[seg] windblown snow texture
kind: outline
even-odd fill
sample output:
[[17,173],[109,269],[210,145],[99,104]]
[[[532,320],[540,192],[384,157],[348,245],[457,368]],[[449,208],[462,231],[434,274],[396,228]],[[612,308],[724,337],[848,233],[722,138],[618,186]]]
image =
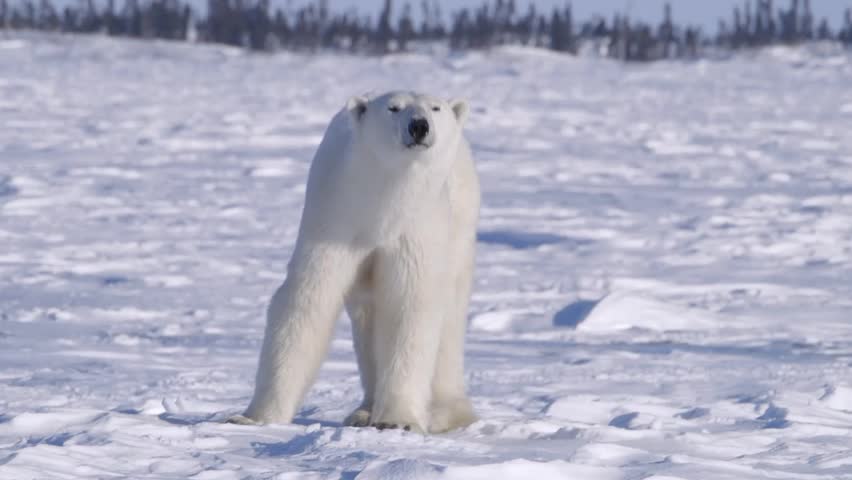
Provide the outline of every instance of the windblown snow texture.
[[[852,56],[829,47],[767,50],[723,61],[630,65],[515,48],[478,53],[359,58],[342,56],[250,55],[224,47],[17,34],[0,40],[0,479],[170,478],[453,479],[499,478],[670,479],[852,479],[852,118]],[[469,130],[485,193],[467,357],[470,392],[482,420],[463,431],[437,436],[341,427],[340,421],[361,399],[348,325],[342,319],[328,358],[294,425],[247,427],[218,422],[246,406],[250,397],[268,298],[282,279],[297,231],[309,161],[329,118],[353,93],[407,87],[471,99]]]

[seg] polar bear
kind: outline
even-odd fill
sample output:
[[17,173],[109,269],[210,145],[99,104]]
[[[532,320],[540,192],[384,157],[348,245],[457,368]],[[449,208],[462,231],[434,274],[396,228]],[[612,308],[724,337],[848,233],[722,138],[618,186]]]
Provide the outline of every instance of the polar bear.
[[468,143],[461,132],[469,109],[465,101],[447,101],[417,93],[393,92],[375,97],[355,97],[332,119],[310,167],[305,202],[298,236],[286,279],[271,299],[253,399],[244,414],[231,420],[237,423],[287,423],[293,418],[325,355],[335,323],[345,305],[352,322],[354,343],[364,396],[361,405],[345,419],[345,425],[393,428],[436,433],[467,426],[476,418],[464,388],[463,355],[466,315],[471,287],[480,199],[479,183]]

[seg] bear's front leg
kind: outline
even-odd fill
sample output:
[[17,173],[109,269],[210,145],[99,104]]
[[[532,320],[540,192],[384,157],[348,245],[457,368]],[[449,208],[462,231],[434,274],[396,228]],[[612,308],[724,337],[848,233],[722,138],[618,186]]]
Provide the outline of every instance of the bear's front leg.
[[383,301],[377,302],[374,332],[374,342],[377,385],[370,424],[380,429],[397,428],[420,432],[428,431],[431,396],[431,383],[436,365],[447,285],[452,283],[444,279],[445,265],[434,249],[440,250],[440,245],[425,239],[412,239],[403,237],[398,248],[380,252],[377,262],[377,291]]
[[297,252],[293,257],[286,280],[274,295],[268,309],[266,329],[257,374],[254,396],[243,417],[234,417],[233,423],[287,423],[291,421],[303,397],[313,380],[326,353],[335,322],[342,310],[345,292],[352,283],[359,259],[358,254],[344,245],[315,245],[307,252]]

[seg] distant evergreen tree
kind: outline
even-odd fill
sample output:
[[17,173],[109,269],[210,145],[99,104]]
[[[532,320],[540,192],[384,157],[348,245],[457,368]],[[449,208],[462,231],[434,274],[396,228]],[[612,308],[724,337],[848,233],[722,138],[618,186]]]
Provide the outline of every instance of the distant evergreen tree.
[[789,10],[780,12],[782,31],[781,39],[788,44],[792,44],[797,40],[798,34],[798,26],[799,22],[798,17],[798,0],[791,0],[791,6]]
[[745,4],[744,29],[744,42],[748,45],[754,45],[753,39],[752,10],[752,5],[750,0],[746,0]]
[[544,47],[547,43],[547,37],[548,27],[547,20],[543,14],[538,19],[537,25],[535,29],[535,46],[540,48]]
[[630,60],[631,42],[631,36],[628,17],[616,14],[613,21],[613,31],[610,37],[610,44],[609,48],[610,56],[617,59],[625,61]]
[[732,48],[740,48],[746,44],[746,30],[743,24],[739,7],[735,7],[733,14],[733,22],[734,28],[731,43]]
[[756,5],[754,32],[752,34],[751,45],[760,45],[765,43],[766,29],[765,23],[766,19],[763,0],[757,0],[757,7]]
[[814,20],[811,9],[811,0],[804,0],[803,9],[801,19],[800,34],[799,41],[813,39],[814,31],[813,24]]
[[472,27],[472,38],[470,44],[475,48],[484,48],[490,45],[489,38],[489,28],[488,5],[487,3],[477,8],[475,16],[474,23]]
[[287,15],[282,10],[278,9],[275,14],[272,29],[281,45],[288,45],[291,41],[291,31]]
[[424,39],[432,39],[433,23],[431,5],[428,0],[421,0],[421,16],[422,16],[419,36]]
[[567,41],[563,36],[562,19],[560,12],[556,9],[554,9],[550,21],[550,49],[558,51],[566,51]]
[[128,9],[127,16],[128,20],[127,25],[127,31],[130,36],[139,37],[142,35],[142,13],[138,4],[138,0],[127,0],[126,9]]
[[575,54],[578,52],[578,40],[576,36],[573,11],[572,5],[569,2],[564,8],[563,12],[563,17],[565,33],[568,42],[566,51]]
[[398,32],[398,41],[400,50],[405,51],[408,49],[408,43],[415,38],[415,33],[414,24],[411,15],[411,4],[406,3],[403,8],[403,13],[399,23]]
[[848,45],[852,46],[852,9],[846,9],[844,17],[844,25],[842,31],[840,35],[840,40]]
[[469,37],[472,27],[469,9],[463,8],[456,16],[451,30],[450,39],[450,47],[455,50],[459,50],[468,47],[470,42],[465,40]]
[[664,6],[663,21],[658,28],[657,39],[662,44],[661,55],[664,58],[672,58],[675,54],[675,47],[676,49],[674,30],[674,23],[672,19],[672,13],[671,4],[667,2]]
[[388,51],[391,38],[393,33],[390,24],[390,19],[392,8],[392,0],[385,0],[384,6],[379,17],[379,22],[376,34],[377,49],[380,53],[384,53]]
[[535,5],[531,3],[526,14],[519,24],[517,30],[521,45],[528,45],[534,41],[533,38],[535,27],[535,22],[537,15]]
[[730,32],[727,24],[724,19],[718,19],[717,34],[715,41],[715,45],[719,47],[730,47]]
[[687,27],[685,35],[685,56],[688,58],[697,58],[700,40],[700,32],[697,28],[691,27]]
[[[70,7],[66,7],[63,9],[62,30],[66,32],[72,32],[77,31],[76,24],[76,13]],[[11,22],[11,27],[15,28],[14,22]],[[12,15],[14,16],[15,12],[13,11]]]
[[447,32],[442,19],[442,11],[439,4],[438,4],[437,0],[433,0],[433,5],[432,9],[433,13],[433,18],[436,25],[433,38],[437,39],[441,39],[446,38]]
[[765,16],[768,22],[767,27],[766,37],[764,43],[768,44],[773,41],[777,38],[777,26],[774,17],[773,0],[765,0],[764,4]]
[[[39,24],[37,28],[52,31],[58,30],[60,27],[60,19],[56,10],[48,0],[41,0],[39,8],[38,19]],[[2,15],[0,15],[0,25],[3,25]]]
[[817,39],[821,41],[826,41],[832,39],[832,34],[827,19],[823,18],[820,22],[817,32]]
[[245,16],[245,26],[249,39],[249,47],[255,50],[262,50],[266,48],[267,40],[267,36],[272,32],[272,23],[269,16],[269,7],[268,0],[258,0],[256,4],[249,9]]
[[32,1],[28,0],[24,5],[25,9],[25,12],[23,16],[23,24],[27,28],[33,28],[36,24],[36,18],[35,7]]

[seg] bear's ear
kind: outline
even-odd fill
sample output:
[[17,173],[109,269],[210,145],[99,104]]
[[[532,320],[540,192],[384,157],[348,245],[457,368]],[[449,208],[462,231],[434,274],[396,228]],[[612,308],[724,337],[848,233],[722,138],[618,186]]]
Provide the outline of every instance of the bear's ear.
[[469,107],[467,101],[460,99],[454,99],[449,102],[454,113],[460,125],[464,125],[469,111]]
[[366,111],[367,107],[368,99],[362,96],[356,96],[349,99],[347,103],[347,109],[350,115],[350,118],[353,124],[357,124],[363,117]]

